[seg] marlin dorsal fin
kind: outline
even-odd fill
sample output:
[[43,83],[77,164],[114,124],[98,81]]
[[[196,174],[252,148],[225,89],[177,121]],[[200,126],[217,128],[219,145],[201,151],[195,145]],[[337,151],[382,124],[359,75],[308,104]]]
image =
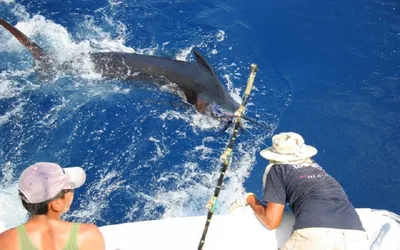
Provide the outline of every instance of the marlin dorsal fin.
[[45,60],[46,55],[42,49],[36,43],[32,41],[25,35],[20,31],[4,20],[0,18],[0,25],[1,25],[6,29],[28,49],[32,54],[35,59],[40,61]]
[[214,75],[215,75],[215,73],[211,66],[206,60],[200,53],[200,52],[195,49],[192,50],[195,56],[197,62],[209,71]]

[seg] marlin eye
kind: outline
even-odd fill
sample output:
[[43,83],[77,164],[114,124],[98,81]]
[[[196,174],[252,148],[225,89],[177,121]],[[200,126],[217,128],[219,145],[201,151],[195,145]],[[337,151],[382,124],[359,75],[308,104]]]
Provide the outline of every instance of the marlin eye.
[[213,113],[214,116],[217,117],[222,117],[224,113],[223,113],[222,109],[218,106],[217,105],[213,105],[212,109]]

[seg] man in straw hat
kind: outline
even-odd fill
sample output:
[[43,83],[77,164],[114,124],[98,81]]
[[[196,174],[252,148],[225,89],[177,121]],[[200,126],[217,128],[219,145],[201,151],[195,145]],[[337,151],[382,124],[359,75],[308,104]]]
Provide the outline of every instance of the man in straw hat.
[[78,188],[83,185],[86,179],[86,175],[82,167],[61,168],[58,164],[45,162],[40,162],[30,166],[22,172],[18,184],[19,195],[23,206],[30,214],[30,218],[26,223],[15,228],[10,229],[0,234],[0,250],[44,250],[48,249],[55,250],[105,250],[105,245],[104,239],[97,225],[66,222],[60,219],[61,215],[65,213],[70,209],[74,196],[74,189]]
[[304,143],[304,139],[298,133],[289,132],[278,134],[272,137],[272,146],[261,151],[261,156],[269,161],[263,177],[263,183],[264,195],[262,200],[266,205],[260,202],[253,193],[249,193],[232,204],[230,210],[240,207],[250,205],[259,220],[269,229],[275,229],[279,226],[284,212],[285,204],[288,203],[295,216],[295,221],[291,236],[284,246],[282,250],[338,250],[351,249],[364,250],[368,249],[368,238],[357,213],[341,186],[333,177],[328,174],[315,162],[310,158],[317,154],[317,149]]

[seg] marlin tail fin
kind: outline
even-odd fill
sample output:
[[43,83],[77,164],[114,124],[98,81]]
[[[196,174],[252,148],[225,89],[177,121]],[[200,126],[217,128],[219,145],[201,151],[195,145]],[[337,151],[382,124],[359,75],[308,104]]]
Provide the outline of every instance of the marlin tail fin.
[[0,24],[12,34],[13,34],[15,38],[19,40],[32,54],[35,59],[42,62],[47,60],[47,56],[46,55],[42,48],[34,42],[32,41],[24,34],[19,30],[4,20],[0,18]]

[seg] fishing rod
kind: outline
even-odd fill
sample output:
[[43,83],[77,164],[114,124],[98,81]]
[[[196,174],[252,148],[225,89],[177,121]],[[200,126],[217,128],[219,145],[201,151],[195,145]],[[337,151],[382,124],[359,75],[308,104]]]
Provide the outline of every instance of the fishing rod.
[[236,110],[235,115],[236,119],[233,131],[229,142],[227,147],[221,157],[222,164],[221,172],[213,196],[207,204],[206,207],[209,211],[208,212],[207,218],[203,232],[202,236],[199,243],[198,250],[202,250],[204,245],[207,233],[215,207],[217,198],[220,192],[226,170],[230,166],[231,162],[232,154],[232,150],[236,140],[238,133],[240,129],[241,119],[243,115],[245,108],[253,86],[253,84],[258,68],[257,64],[250,64],[251,71],[248,80],[246,88],[242,98],[242,102],[238,109]]

